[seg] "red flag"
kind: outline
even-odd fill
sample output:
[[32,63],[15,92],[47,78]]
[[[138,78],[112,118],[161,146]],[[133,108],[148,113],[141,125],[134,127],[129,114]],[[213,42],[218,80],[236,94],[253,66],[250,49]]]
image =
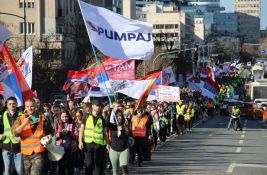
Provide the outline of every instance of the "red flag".
[[11,66],[12,72],[15,76],[21,92],[23,97],[23,100],[24,102],[29,99],[35,96],[31,89],[28,85],[25,79],[25,78],[21,72],[15,61],[5,44],[4,44],[3,48],[0,54],[4,59],[6,63],[10,68]]

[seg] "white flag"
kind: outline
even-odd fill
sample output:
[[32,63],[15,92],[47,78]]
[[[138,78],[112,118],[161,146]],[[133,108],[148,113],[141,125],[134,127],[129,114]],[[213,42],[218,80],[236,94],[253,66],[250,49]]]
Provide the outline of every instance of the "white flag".
[[96,46],[101,52],[107,56],[110,56],[117,59],[136,59],[145,60],[150,59],[154,51],[154,46],[152,37],[152,33],[153,25],[151,24],[135,20],[132,20],[104,8],[94,6],[81,1],[79,1],[81,10],[87,30],[89,36],[92,44]]
[[20,65],[20,69],[25,78],[26,81],[30,88],[32,87],[32,71],[33,59],[33,55],[32,46],[27,49],[26,49],[22,55],[22,60],[19,60],[23,63]]
[[2,47],[4,43],[12,34],[11,32],[2,25],[0,23],[0,52],[2,49]]

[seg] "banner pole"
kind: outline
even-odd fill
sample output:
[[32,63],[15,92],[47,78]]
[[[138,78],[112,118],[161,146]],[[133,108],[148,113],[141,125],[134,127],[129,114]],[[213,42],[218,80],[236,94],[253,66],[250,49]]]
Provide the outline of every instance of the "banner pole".
[[[91,41],[90,35],[87,29],[86,24],[86,20],[85,20],[83,12],[81,7],[80,0],[78,0],[79,5],[82,15],[83,19],[86,29],[90,43],[92,49],[95,57],[98,68],[101,74],[101,77],[104,82],[105,90],[106,90],[110,105],[110,106],[112,105],[112,101],[110,95],[105,81],[104,80],[103,72],[102,71],[100,66],[100,62],[98,58],[94,47]],[[118,127],[118,122],[116,114],[115,117],[114,116],[117,125]],[[108,83],[109,81],[110,83],[108,76],[107,74]]]

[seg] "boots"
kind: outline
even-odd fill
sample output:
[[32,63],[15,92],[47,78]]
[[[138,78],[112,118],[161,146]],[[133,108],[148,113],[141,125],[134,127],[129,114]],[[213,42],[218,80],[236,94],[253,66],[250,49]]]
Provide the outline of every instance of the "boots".
[[126,164],[125,166],[123,166],[121,167],[122,173],[124,175],[128,175],[128,168]]

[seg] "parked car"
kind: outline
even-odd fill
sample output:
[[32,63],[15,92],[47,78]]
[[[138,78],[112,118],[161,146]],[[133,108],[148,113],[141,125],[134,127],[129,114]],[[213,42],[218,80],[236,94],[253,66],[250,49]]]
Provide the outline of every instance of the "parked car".
[[267,102],[260,101],[256,101],[256,102],[255,104],[255,100],[254,102],[244,102],[242,107],[240,107],[241,112],[241,116],[242,116],[248,119],[253,119],[262,118],[263,114],[263,107],[267,107]]
[[254,106],[254,102],[243,102],[242,106],[240,107],[241,115],[241,116],[246,118],[248,119],[253,117],[254,115],[254,109],[253,111]]

